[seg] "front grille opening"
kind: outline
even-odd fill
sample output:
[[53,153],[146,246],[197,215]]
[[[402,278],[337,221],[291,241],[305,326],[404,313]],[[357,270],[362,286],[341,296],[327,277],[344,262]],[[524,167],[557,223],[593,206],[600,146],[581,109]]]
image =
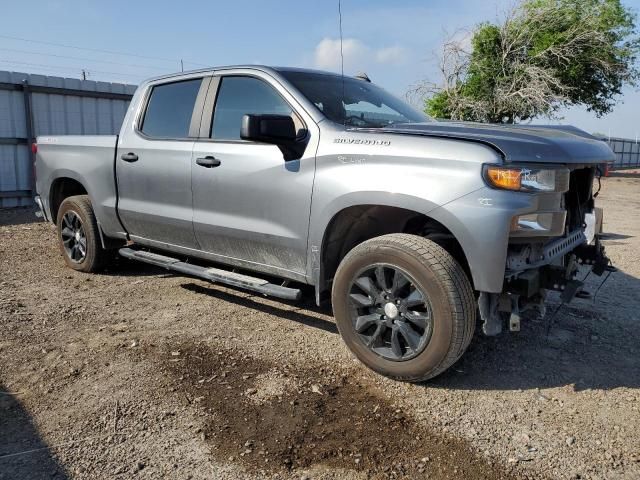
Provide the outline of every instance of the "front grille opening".
[[595,168],[582,168],[571,171],[569,189],[564,195],[567,214],[567,227],[569,232],[582,227],[584,223],[584,217],[586,213],[592,211],[594,207],[592,196],[593,181],[595,176]]

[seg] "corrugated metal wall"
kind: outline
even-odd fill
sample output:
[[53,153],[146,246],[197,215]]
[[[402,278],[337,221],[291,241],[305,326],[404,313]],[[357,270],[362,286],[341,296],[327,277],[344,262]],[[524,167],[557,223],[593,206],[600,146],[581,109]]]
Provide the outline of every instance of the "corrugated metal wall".
[[[132,94],[137,86],[13,72],[0,71],[0,208],[5,207],[27,206],[32,203],[31,183],[32,169],[30,162],[28,123],[25,95],[29,95],[31,108],[33,135],[98,134],[113,134],[118,133]],[[26,92],[24,87],[25,79],[27,83]]]
[[618,138],[604,139],[606,141],[615,153],[616,159],[611,168],[615,170],[624,169],[631,169],[640,168],[640,145],[637,140]]

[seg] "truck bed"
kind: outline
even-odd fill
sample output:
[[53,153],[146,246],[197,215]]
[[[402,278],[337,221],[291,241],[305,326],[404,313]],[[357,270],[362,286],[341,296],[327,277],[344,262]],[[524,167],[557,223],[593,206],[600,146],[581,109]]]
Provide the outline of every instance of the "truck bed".
[[37,191],[41,193],[48,192],[41,197],[46,216],[55,221],[56,212],[52,212],[49,203],[58,182],[65,178],[75,180],[85,187],[90,197],[96,216],[104,233],[110,236],[119,237],[125,234],[116,214],[117,190],[114,165],[118,136],[110,135],[84,136],[43,136],[37,137],[38,152],[36,156]]

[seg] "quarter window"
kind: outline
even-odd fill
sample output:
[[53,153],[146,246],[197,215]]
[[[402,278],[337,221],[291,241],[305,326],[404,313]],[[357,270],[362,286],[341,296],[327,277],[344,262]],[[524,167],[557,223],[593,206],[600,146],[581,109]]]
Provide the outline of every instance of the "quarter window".
[[202,79],[196,79],[153,86],[149,99],[141,130],[145,134],[152,137],[167,138],[188,138],[192,114]]
[[217,97],[210,136],[212,139],[239,140],[242,120],[244,114],[268,114],[293,115],[292,109],[280,95],[269,85],[263,81],[253,77],[227,76],[222,78]]

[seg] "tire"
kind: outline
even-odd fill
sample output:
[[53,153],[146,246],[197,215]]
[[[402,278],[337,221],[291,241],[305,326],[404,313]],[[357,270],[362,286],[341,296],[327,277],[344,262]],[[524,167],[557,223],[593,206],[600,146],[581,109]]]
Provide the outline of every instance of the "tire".
[[[101,270],[107,262],[109,255],[108,251],[102,248],[97,222],[88,195],[78,195],[66,198],[62,203],[58,211],[57,220],[57,233],[60,250],[67,265],[74,270],[90,273]],[[74,232],[79,232],[80,236],[71,235],[69,229]],[[77,249],[70,248],[70,245],[79,245]],[[84,238],[84,248],[82,248],[82,238]]]
[[[419,382],[435,377],[453,365],[465,352],[474,333],[476,320],[476,307],[473,289],[464,270],[448,252],[434,242],[418,236],[406,234],[390,234],[371,239],[358,245],[347,254],[338,267],[332,287],[333,311],[341,336],[352,353],[369,368],[381,374],[400,381]],[[398,289],[394,290],[396,275],[398,275]],[[390,292],[387,301],[383,291]],[[386,290],[381,285],[392,285]],[[421,336],[418,343],[416,335]]]

